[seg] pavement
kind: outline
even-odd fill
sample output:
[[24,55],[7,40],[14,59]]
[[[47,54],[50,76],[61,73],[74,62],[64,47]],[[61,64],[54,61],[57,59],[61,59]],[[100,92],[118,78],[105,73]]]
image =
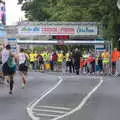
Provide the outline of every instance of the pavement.
[[31,120],[29,116],[31,114],[34,119],[35,120],[58,120],[56,119],[63,120],[119,120],[120,116],[119,112],[120,110],[120,77],[115,77],[107,76],[109,77],[93,76],[81,75],[77,76],[73,74],[67,74],[65,75],[61,73],[55,73],[51,72],[47,73],[31,72],[28,75],[28,81],[27,85],[24,90],[20,88],[20,79],[19,75],[16,75],[15,80],[15,86],[14,90],[13,95],[9,95],[7,86],[1,85],[0,86],[0,120]]

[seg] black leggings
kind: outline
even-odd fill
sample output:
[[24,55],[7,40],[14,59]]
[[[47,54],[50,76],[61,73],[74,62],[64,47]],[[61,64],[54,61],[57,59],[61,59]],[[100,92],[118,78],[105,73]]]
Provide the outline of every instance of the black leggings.
[[10,91],[14,90],[13,89],[14,82],[13,77],[11,74],[10,79]]

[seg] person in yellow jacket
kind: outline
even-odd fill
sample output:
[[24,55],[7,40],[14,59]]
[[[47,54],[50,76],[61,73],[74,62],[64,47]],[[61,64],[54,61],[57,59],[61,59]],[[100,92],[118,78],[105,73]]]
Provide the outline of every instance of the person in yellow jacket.
[[33,71],[34,67],[34,55],[33,50],[29,55],[30,63]]
[[68,70],[69,66],[69,62],[70,52],[68,52],[65,54],[66,62],[66,73]]
[[46,58],[45,55],[46,57],[46,52],[44,51],[42,51],[40,55],[42,56],[43,60],[43,67],[44,69],[42,71],[46,70],[45,69]]
[[103,70],[105,75],[108,74],[109,74],[110,66],[110,56],[109,52],[105,49],[103,53],[102,52],[103,65]]
[[58,57],[57,61],[58,65],[58,71],[62,71],[62,67],[63,57],[64,59],[63,51],[60,51],[60,53],[59,51],[57,55]]
[[34,56],[34,70],[37,70],[38,66],[38,63],[37,58],[38,54],[36,50],[33,54]]
[[50,53],[49,52],[45,52],[44,56],[45,62],[45,68],[46,70],[50,70]]

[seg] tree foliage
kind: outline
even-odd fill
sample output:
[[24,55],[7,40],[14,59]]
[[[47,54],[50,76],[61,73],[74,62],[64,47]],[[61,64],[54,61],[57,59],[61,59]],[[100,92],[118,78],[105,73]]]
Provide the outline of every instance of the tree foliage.
[[119,31],[120,31],[118,26],[120,23],[120,12],[117,7],[117,0],[28,0],[19,0],[17,1],[21,4],[23,2],[22,10],[24,10],[28,19],[32,21],[89,21],[100,22],[103,24],[104,32],[103,31],[105,39],[114,41],[114,43],[117,43],[117,41],[120,35]]

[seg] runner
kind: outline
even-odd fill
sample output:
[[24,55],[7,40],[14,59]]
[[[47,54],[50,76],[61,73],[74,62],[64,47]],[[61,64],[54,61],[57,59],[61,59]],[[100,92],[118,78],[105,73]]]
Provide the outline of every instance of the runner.
[[20,75],[22,82],[22,88],[24,88],[26,83],[26,77],[28,69],[28,66],[26,65],[27,61],[28,57],[29,58],[27,54],[25,53],[24,52],[24,48],[23,50],[21,47],[20,52],[18,56],[18,60],[19,66]]
[[12,93],[14,82],[13,78],[16,71],[16,66],[15,62],[16,56],[12,53],[11,52],[11,46],[10,45],[6,45],[6,48],[3,49],[2,54],[2,63],[3,67],[2,65],[2,70],[5,82],[7,81],[9,83],[10,87],[10,89],[9,94],[13,94]]

